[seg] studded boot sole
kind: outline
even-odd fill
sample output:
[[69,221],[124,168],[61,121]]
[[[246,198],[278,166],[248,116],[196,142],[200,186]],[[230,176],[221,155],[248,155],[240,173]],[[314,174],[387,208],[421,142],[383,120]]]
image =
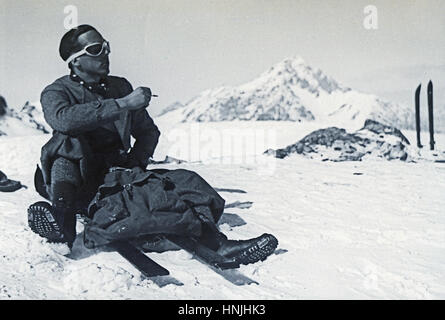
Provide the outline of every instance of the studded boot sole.
[[278,245],[278,241],[273,235],[269,234],[264,234],[255,240],[251,246],[234,253],[226,257],[233,259],[241,264],[245,265],[255,263],[259,261],[263,261],[274,252]]
[[52,213],[52,208],[50,204],[46,202],[41,201],[33,204],[28,208],[28,224],[32,231],[47,239],[51,242],[64,242],[64,236]]

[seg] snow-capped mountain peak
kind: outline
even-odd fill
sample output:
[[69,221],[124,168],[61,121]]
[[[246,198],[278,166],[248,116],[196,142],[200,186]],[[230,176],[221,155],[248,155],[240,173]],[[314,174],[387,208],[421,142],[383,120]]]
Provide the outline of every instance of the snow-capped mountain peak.
[[332,125],[352,128],[361,126],[367,118],[389,125],[404,128],[413,123],[411,111],[404,107],[383,101],[374,95],[362,93],[341,85],[321,70],[313,67],[306,63],[304,59],[299,56],[295,56],[277,63],[254,79],[236,87],[227,86],[206,90],[180,108],[167,112],[163,116],[182,122],[222,121],[245,120],[317,121]]
[[332,78],[326,75],[319,68],[313,68],[305,62],[303,58],[299,56],[293,56],[295,57],[286,59],[276,64],[264,73],[260,75],[258,79],[251,82],[253,84],[261,81],[266,82],[282,81],[283,85],[297,85],[300,89],[305,89],[318,96],[321,90],[328,93],[338,90],[345,92],[350,89],[345,88],[341,88],[339,84]]

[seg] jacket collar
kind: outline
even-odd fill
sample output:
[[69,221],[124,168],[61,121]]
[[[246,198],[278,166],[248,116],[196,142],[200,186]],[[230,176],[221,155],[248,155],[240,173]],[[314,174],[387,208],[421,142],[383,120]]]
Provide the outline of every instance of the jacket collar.
[[96,93],[104,97],[109,89],[109,86],[108,81],[106,77],[102,78],[99,82],[87,82],[85,81],[79,76],[72,71],[71,71],[70,75],[70,79],[73,81],[78,83],[88,90],[94,93]]

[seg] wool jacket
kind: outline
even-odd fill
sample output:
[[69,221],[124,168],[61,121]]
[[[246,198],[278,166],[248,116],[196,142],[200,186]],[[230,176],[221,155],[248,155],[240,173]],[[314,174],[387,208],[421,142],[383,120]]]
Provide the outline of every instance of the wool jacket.
[[[124,97],[133,91],[131,84],[124,78],[109,76],[106,79],[108,86],[106,98],[92,92],[79,83],[74,81],[68,75],[60,78],[44,89],[41,95],[41,102],[45,119],[54,131],[51,139],[41,149],[41,160],[43,176],[46,189],[50,191],[51,179],[50,171],[53,161],[58,157],[63,157],[69,160],[78,162],[83,182],[86,183],[90,174],[101,165],[94,162],[94,152],[88,142],[86,134],[102,126],[112,124],[118,133],[124,148],[121,152],[128,152],[128,157],[134,160],[140,167],[145,168],[157,145],[160,133],[157,127],[145,109],[130,111],[126,109],[121,109],[115,100]],[[134,136],[135,142],[131,150],[130,136]]]

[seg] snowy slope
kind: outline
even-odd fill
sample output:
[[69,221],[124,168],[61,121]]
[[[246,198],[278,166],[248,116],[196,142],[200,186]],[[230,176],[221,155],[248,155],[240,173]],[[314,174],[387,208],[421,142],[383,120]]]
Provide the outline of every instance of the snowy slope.
[[169,112],[171,112],[181,108],[184,106],[183,104],[177,101],[171,104],[162,110],[157,114],[157,117],[159,117]]
[[222,87],[204,91],[181,108],[174,108],[172,112],[168,112],[163,115],[184,122],[196,121],[200,122],[213,121],[254,120],[270,120],[311,121],[323,122],[338,126],[356,127],[363,124],[366,119],[372,119],[380,122],[398,127],[406,127],[413,124],[412,117],[412,112],[405,107],[384,101],[374,95],[362,93],[342,86],[332,78],[326,75],[319,69],[310,67],[301,57],[295,57],[278,63],[252,81],[236,87]]
[[42,134],[51,132],[52,130],[44,119],[42,108],[40,102],[37,101],[32,103],[26,102],[24,106],[18,111],[11,108],[6,108],[6,114],[0,116],[0,136],[26,136],[40,133]]
[[[196,171],[214,187],[240,189],[247,193],[220,192],[227,202],[248,201],[254,202],[249,209],[233,208],[225,209],[226,221],[220,228],[232,239],[246,239],[269,231],[279,239],[278,251],[263,262],[241,267],[239,271],[259,283],[240,287],[233,285],[181,250],[150,255],[170,270],[172,276],[185,285],[170,284],[160,288],[151,280],[141,280],[138,272],[114,252],[90,251],[81,246],[81,234],[76,240],[72,254],[75,260],[64,257],[66,248],[60,245],[51,245],[30,231],[26,219],[26,208],[31,203],[41,199],[32,188],[33,173],[39,158],[40,148],[50,136],[4,137],[0,140],[0,169],[12,179],[19,180],[29,187],[12,193],[0,193],[0,299],[326,299],[445,299],[445,293],[445,223],[443,191],[445,187],[445,164],[422,160],[412,163],[368,159],[361,162],[322,162],[295,155],[282,160],[262,155],[264,149],[282,147],[295,142],[319,127],[312,122],[300,125],[293,122],[255,122],[183,123],[176,125],[155,119],[163,133],[154,159],[162,159],[165,154],[186,156],[194,162],[161,166],[171,169],[180,167]],[[230,133],[247,140],[251,132],[266,136],[258,150],[254,149],[237,163],[237,150],[218,160],[211,148],[218,137],[223,140]],[[422,150],[420,156],[433,159],[445,157],[443,151]],[[436,135],[437,146],[445,146],[445,135]],[[194,152],[197,138],[201,151],[198,158]],[[412,142],[416,133],[403,131]],[[240,218],[246,223],[236,226]],[[82,231],[82,225],[78,223],[78,232]]]

